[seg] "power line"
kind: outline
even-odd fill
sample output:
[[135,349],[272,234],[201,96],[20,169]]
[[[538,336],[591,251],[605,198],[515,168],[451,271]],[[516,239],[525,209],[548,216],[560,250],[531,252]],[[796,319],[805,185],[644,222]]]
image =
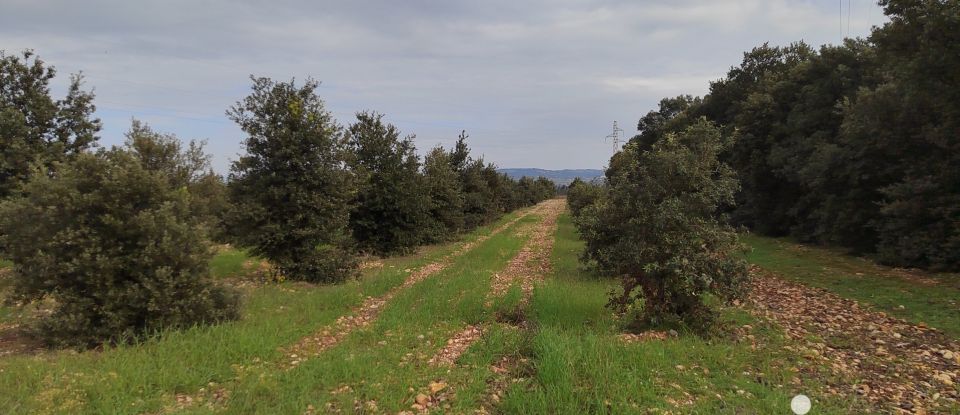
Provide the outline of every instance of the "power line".
[[851,31],[850,30],[851,12],[852,9],[851,4],[851,0],[847,0],[847,36],[849,39]]
[[625,131],[618,127],[618,122],[613,120],[613,129],[612,133],[606,136],[605,139],[612,139],[613,147],[614,154],[620,150],[620,134]]

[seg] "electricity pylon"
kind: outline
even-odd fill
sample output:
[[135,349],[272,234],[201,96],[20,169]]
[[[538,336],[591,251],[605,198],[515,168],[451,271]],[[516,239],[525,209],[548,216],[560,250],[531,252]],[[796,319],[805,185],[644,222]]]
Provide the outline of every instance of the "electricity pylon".
[[605,137],[605,142],[607,138],[608,139],[612,139],[613,147],[613,152],[615,153],[620,150],[620,134],[624,132],[618,125],[617,121],[613,121],[613,132]]

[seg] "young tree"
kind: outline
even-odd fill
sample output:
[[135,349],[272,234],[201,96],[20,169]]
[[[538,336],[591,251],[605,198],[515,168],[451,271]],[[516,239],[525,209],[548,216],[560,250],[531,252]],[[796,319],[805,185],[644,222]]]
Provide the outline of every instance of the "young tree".
[[91,154],[80,153],[69,163],[56,165],[57,174],[37,174],[24,186],[24,196],[0,203],[0,229],[8,258],[13,261],[13,300],[34,301],[49,297],[55,300],[53,312],[39,321],[38,332],[50,344],[81,347],[133,339],[162,329],[185,327],[200,323],[237,318],[238,296],[212,284],[208,276],[209,247],[204,233],[197,231],[197,218],[190,210],[190,195],[186,190],[171,187],[165,175],[145,167],[135,155],[119,148]]
[[536,203],[552,198],[556,197],[558,189],[556,184],[551,180],[545,177],[541,176],[536,179],[535,189],[536,189]]
[[358,177],[359,188],[350,217],[350,224],[355,240],[361,249],[380,254],[390,254],[406,252],[424,242],[429,224],[429,196],[420,171],[420,165],[411,136],[401,138],[399,130],[394,126],[382,121],[382,114],[367,112],[357,113],[357,122],[349,126],[348,141],[352,153],[348,163]]
[[443,241],[462,231],[464,227],[463,207],[464,197],[457,172],[453,169],[450,155],[443,148],[438,146],[431,150],[424,159],[423,170],[430,202],[429,216],[432,220],[429,235],[430,241]]
[[204,142],[192,140],[185,144],[174,135],[160,133],[151,129],[147,124],[134,120],[130,129],[126,134],[126,148],[143,163],[144,167],[166,177],[170,185],[175,189],[184,188],[191,193],[191,210],[210,229],[211,235],[219,236],[222,232],[220,228],[222,219],[229,206],[226,187],[220,176],[213,172],[210,162],[211,156],[204,152]]
[[618,175],[608,179],[607,195],[584,209],[576,221],[586,244],[585,260],[594,262],[602,272],[622,279],[622,290],[611,297],[610,305],[622,313],[638,305],[642,308],[641,321],[659,324],[665,320],[680,319],[694,327],[705,328],[712,319],[712,312],[704,303],[704,297],[708,292],[727,300],[741,295],[747,275],[746,263],[736,255],[740,248],[735,231],[715,214],[719,206],[732,203],[737,184],[733,171],[717,159],[723,147],[720,131],[707,121],[700,120],[679,134],[669,133],[646,150],[640,150],[637,143],[629,143],[620,154]]
[[342,280],[355,274],[356,260],[345,248],[349,237],[347,225],[354,188],[352,177],[345,163],[346,143],[342,131],[315,92],[318,82],[309,80],[301,87],[292,82],[275,82],[267,78],[253,78],[253,92],[228,110],[228,116],[238,124],[247,135],[245,145],[247,154],[233,163],[229,182],[230,194],[234,205],[228,216],[231,237],[240,245],[250,247],[254,254],[268,258],[286,278],[314,282],[330,282]]
[[50,96],[49,84],[57,72],[28,50],[19,55],[7,55],[0,50],[0,199],[15,194],[19,186],[29,179],[34,173],[34,165],[50,168],[57,162],[65,160],[95,145],[101,125],[99,120],[94,117],[93,93],[81,90],[82,78],[79,74],[71,77],[66,98],[56,101]]

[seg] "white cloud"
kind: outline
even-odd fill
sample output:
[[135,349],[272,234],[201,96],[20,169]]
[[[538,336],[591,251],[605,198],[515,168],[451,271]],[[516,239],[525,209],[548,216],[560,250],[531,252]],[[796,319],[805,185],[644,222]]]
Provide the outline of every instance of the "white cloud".
[[675,76],[671,75],[652,77],[612,77],[602,79],[598,82],[613,92],[622,93],[656,93],[669,96],[684,94],[703,95],[709,90],[709,82],[722,78],[721,74],[715,75],[683,75]]
[[[99,0],[90,2],[5,0],[0,18],[0,48],[12,51],[31,47],[63,73],[84,70],[98,95],[99,115],[105,121],[104,144],[119,143],[132,115],[152,123],[156,128],[188,138],[209,138],[217,167],[223,171],[240,150],[241,132],[223,116],[224,110],[247,92],[249,73],[283,79],[313,77],[323,82],[319,91],[341,123],[348,123],[353,112],[367,108],[382,111],[405,132],[416,133],[423,151],[436,143],[451,144],[462,127],[472,132],[473,148],[504,167],[598,167],[606,164],[610,148],[601,141],[613,119],[630,126],[664,96],[705,93],[710,82],[741,60],[742,52],[767,41],[777,45],[803,39],[812,44],[839,42],[841,17],[835,1],[573,0],[407,1],[365,0],[352,2],[281,0],[267,3],[254,1],[146,1]],[[868,0],[855,0],[851,21],[854,35],[882,20]]]

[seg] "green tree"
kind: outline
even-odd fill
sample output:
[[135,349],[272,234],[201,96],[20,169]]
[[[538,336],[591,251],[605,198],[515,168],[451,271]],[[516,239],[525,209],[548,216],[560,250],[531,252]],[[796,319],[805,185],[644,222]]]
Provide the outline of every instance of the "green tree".
[[17,192],[18,187],[30,178],[36,170],[33,166],[52,168],[57,162],[66,160],[94,145],[101,126],[100,121],[94,117],[93,94],[82,90],[82,78],[79,74],[71,77],[67,94],[62,100],[54,100],[50,95],[49,84],[56,74],[55,68],[48,66],[28,50],[18,55],[8,55],[0,50],[0,198],[5,198]]
[[680,133],[668,133],[646,150],[639,149],[638,143],[629,143],[621,153],[618,175],[608,180],[608,190],[603,197],[583,210],[576,222],[586,245],[584,260],[597,266],[602,273],[621,278],[622,289],[611,296],[610,305],[621,313],[640,307],[639,321],[656,324],[678,318],[697,328],[706,327],[714,315],[704,302],[705,295],[712,294],[726,300],[742,296],[747,275],[746,264],[738,253],[740,247],[735,230],[725,223],[723,217],[716,214],[718,207],[731,203],[738,187],[733,170],[718,160],[723,144],[720,131],[709,122],[701,119]]
[[218,236],[223,232],[220,228],[223,216],[229,207],[229,203],[226,186],[221,177],[213,172],[210,162],[211,158],[204,150],[205,142],[192,140],[185,144],[174,135],[156,132],[144,123],[134,120],[130,129],[126,134],[126,148],[139,159],[147,169],[162,174],[173,188],[185,188],[191,193],[192,212],[200,218],[214,236]]
[[190,193],[171,187],[165,175],[147,168],[132,153],[114,148],[92,154],[80,153],[69,163],[55,165],[57,174],[38,174],[25,184],[24,196],[0,203],[0,229],[8,258],[14,262],[13,300],[27,302],[50,298],[55,301],[52,313],[41,318],[37,330],[43,339],[54,345],[88,347],[102,343],[131,340],[161,330],[237,318],[239,297],[209,281],[209,247],[204,233],[197,231],[197,217],[190,210]]
[[452,166],[450,153],[438,146],[431,150],[424,159],[423,170],[430,202],[429,215],[432,219],[428,238],[433,242],[446,240],[462,231],[464,227],[463,207],[464,197],[458,175]]
[[597,184],[585,182],[578,177],[569,185],[567,192],[567,204],[573,217],[576,218],[580,216],[584,209],[592,205],[601,198],[604,188]]
[[545,177],[540,176],[536,180],[535,188],[536,190],[536,199],[535,204],[540,202],[557,196],[558,189],[556,184],[551,180]]
[[[960,132],[960,3],[955,1],[913,0],[885,0],[880,2],[891,21],[871,34],[870,40],[875,43],[883,83],[874,88],[860,90],[846,108],[841,138],[845,150],[840,159],[848,180],[866,180],[873,191],[870,224],[877,234],[877,252],[882,261],[895,265],[950,270],[960,269]],[[864,166],[860,171],[849,171],[851,167]]]
[[359,188],[350,217],[350,225],[355,239],[360,249],[380,254],[391,254],[407,252],[424,242],[430,221],[429,213],[430,203],[428,189],[420,172],[420,162],[411,136],[401,138],[399,130],[391,124],[382,122],[382,114],[368,112],[357,113],[357,121],[349,127],[348,140],[352,153],[348,163],[358,177]]
[[347,249],[349,244],[348,221],[351,201],[354,195],[354,184],[351,173],[345,164],[347,146],[342,131],[315,92],[318,82],[309,80],[301,87],[292,82],[275,82],[267,78],[253,78],[252,93],[230,109],[227,114],[247,135],[245,142],[246,154],[232,164],[229,185],[233,206],[227,218],[232,239],[241,246],[250,247],[254,254],[269,259],[286,278],[314,282],[334,282],[355,275],[356,259]]

